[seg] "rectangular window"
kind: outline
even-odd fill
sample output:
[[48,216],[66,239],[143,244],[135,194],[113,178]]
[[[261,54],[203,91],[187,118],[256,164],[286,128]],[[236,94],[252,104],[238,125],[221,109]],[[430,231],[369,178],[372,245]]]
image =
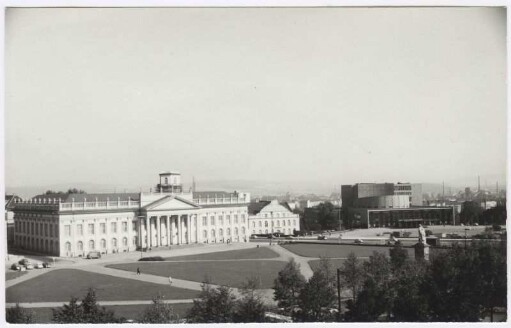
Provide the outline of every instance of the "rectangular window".
[[210,217],[210,222],[212,226],[215,225],[215,217],[213,216]]
[[230,225],[231,224],[231,220],[230,215],[228,215],[226,216],[227,222],[227,224]]
[[133,231],[137,231],[137,222],[135,221],[132,222]]
[[116,222],[112,222],[111,225],[111,229],[112,233],[117,233],[117,224]]
[[48,237],[48,226],[46,223],[44,226],[44,236],[47,237]]
[[55,235],[57,238],[58,234],[58,225],[55,225]]
[[66,225],[64,226],[65,230],[65,236],[68,236],[68,238],[71,234],[71,227],[70,225]]
[[53,232],[52,225],[49,225],[49,231],[50,237],[53,237]]
[[223,225],[223,217],[221,214],[219,217],[219,224],[222,225]]
[[202,218],[202,225],[205,226],[207,225],[207,218],[208,217],[204,216]]
[[94,235],[95,231],[94,230],[94,224],[88,224],[88,232],[90,235]]
[[245,222],[245,214],[241,214],[242,223],[244,224]]
[[128,227],[127,222],[122,222],[122,230],[123,232],[127,232],[128,231]]
[[104,223],[100,223],[100,230],[102,234],[106,234],[106,224]]
[[77,232],[78,236],[83,236],[83,226],[82,224],[78,224],[77,227]]
[[238,224],[238,215],[234,215],[234,223],[237,224]]

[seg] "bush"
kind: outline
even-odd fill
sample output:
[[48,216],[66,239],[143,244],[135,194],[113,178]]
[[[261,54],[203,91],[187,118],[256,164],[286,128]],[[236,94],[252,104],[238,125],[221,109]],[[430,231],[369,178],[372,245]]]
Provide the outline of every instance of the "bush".
[[492,228],[494,231],[501,231],[502,229],[500,225],[493,225]]
[[425,230],[426,236],[430,236],[434,234],[433,233],[431,230]]
[[164,259],[160,256],[154,256],[152,257],[144,257],[139,259],[138,261],[164,261]]

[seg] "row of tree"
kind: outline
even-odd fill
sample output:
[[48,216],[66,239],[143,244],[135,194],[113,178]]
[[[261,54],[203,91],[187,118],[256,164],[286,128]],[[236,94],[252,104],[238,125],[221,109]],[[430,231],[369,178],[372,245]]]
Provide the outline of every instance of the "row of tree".
[[463,203],[461,211],[459,215],[460,223],[468,225],[472,225],[476,223],[483,225],[505,225],[506,223],[507,213],[505,203],[505,199],[503,203],[499,203],[496,207],[490,209],[484,210],[481,207],[479,203],[472,201],[467,201]]
[[[487,316],[493,317],[496,307],[506,307],[507,276],[506,271],[506,248],[487,242],[476,242],[463,248],[457,246],[451,249],[437,250],[432,253],[430,261],[417,261],[409,259],[407,250],[399,246],[390,249],[390,258],[381,253],[376,252],[366,261],[359,260],[352,252],[339,270],[339,278],[330,260],[321,258],[319,267],[307,281],[301,274],[299,265],[292,258],[279,273],[274,283],[274,297],[281,313],[292,317],[295,322],[313,322],[336,321],[361,322],[387,321],[400,322],[444,322],[477,321]],[[269,310],[258,293],[258,279],[249,279],[241,290],[241,294],[238,298],[228,286],[214,287],[207,281],[203,284],[203,289],[185,318],[188,323],[265,322],[265,313]],[[125,318],[116,318],[113,312],[97,305],[95,292],[91,289],[80,303],[75,297],[61,308],[53,310],[53,323],[114,323],[125,322]],[[143,323],[173,323],[180,322],[169,304],[165,303],[162,297],[158,296],[137,321]],[[33,313],[18,306],[7,311],[7,321],[13,323],[33,323]],[[338,312],[338,287],[343,290],[342,295],[346,301],[342,311]]]
[[407,251],[399,246],[391,249],[390,258],[381,253],[376,252],[366,261],[361,261],[352,253],[339,269],[341,288],[349,291],[350,296],[342,313],[336,312],[337,304],[336,290],[337,284],[336,273],[328,259],[322,259],[320,267],[306,283],[299,273],[299,266],[291,261],[277,278],[275,288],[275,298],[281,307],[298,322],[332,321],[365,322],[385,321],[402,322],[444,322],[477,321],[489,315],[492,320],[496,307],[506,307],[506,297],[507,285],[505,248],[486,242],[472,243],[468,248],[457,247],[432,254],[431,262],[409,260]]

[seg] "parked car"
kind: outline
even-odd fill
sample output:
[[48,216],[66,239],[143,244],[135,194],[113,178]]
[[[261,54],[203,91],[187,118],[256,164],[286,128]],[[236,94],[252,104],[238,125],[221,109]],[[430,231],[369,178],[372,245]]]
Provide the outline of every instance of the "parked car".
[[317,236],[317,239],[320,240],[326,240],[327,238],[327,237],[323,235],[321,235]]
[[92,251],[87,254],[87,259],[97,259],[101,258],[101,253],[98,251]]
[[19,264],[22,266],[27,266],[25,265],[30,264],[30,261],[29,260],[24,258],[25,259],[21,259],[18,263]]
[[51,266],[51,264],[47,262],[44,262],[43,265],[44,268],[50,268]]
[[363,244],[364,243],[362,239],[357,239],[353,242],[356,244]]
[[41,269],[44,268],[43,263],[37,263],[33,266],[37,269]]
[[13,265],[12,263],[11,269],[14,270],[19,271],[21,268],[18,264],[14,263]]
[[34,266],[32,264],[28,264],[26,265],[25,266],[26,270],[30,270],[34,269]]

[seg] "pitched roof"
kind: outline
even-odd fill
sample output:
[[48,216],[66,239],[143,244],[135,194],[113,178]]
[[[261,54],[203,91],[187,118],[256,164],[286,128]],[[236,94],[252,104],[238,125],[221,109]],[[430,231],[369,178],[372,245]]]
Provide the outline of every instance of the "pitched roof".
[[272,202],[270,201],[261,201],[257,202],[251,202],[248,206],[248,213],[254,215],[258,214],[261,210],[269,204]]
[[96,200],[101,201],[116,201],[119,199],[120,201],[135,200],[140,200],[140,193],[105,193],[89,194],[85,193],[79,194],[63,194],[53,193],[51,194],[43,194],[35,196],[31,199],[60,199],[61,202],[71,202],[74,198],[74,202],[83,202],[85,201],[92,202]]
[[5,209],[10,209],[14,206],[14,202],[17,200],[21,200],[21,198],[19,196],[15,195],[5,195]]

